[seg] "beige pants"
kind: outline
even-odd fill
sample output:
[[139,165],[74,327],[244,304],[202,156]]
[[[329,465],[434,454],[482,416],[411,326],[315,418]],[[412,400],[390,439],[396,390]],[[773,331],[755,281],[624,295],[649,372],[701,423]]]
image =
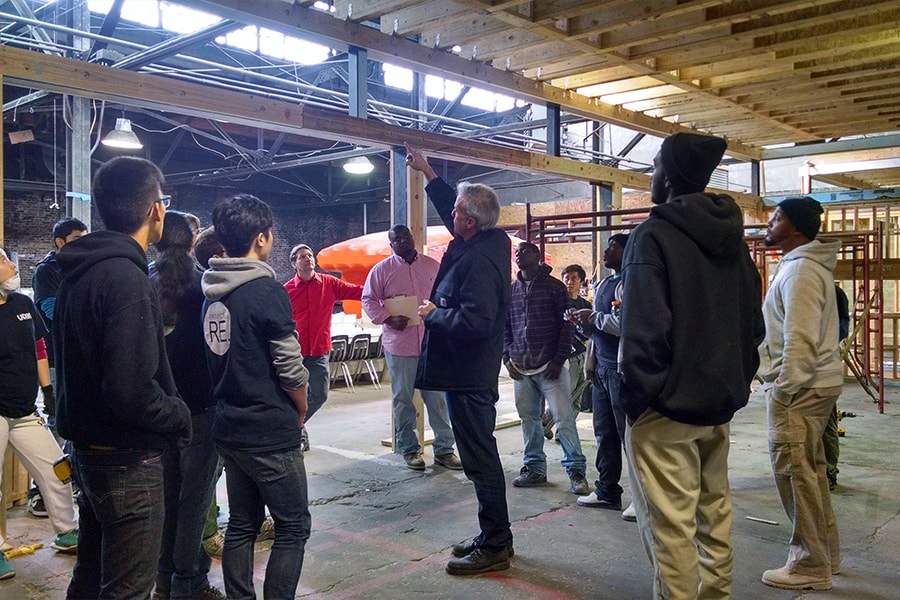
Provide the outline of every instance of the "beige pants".
[[670,599],[730,598],[733,575],[733,551],[731,541],[732,504],[727,473],[730,425],[698,426],[676,422],[652,410],[648,410],[633,423],[626,427],[625,442],[634,503],[642,542],[654,568],[654,597]]
[[770,454],[776,486],[783,506],[793,525],[786,566],[793,571],[808,576],[830,578],[832,569],[840,566],[839,540],[835,517],[832,509],[822,435],[842,389],[838,387],[802,389],[785,405],[775,400],[770,391],[767,396],[768,433]]

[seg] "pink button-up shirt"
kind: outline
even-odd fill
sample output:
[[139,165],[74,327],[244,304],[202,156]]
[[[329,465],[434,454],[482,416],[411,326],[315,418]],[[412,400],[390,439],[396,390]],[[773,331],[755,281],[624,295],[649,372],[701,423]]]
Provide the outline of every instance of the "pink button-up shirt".
[[401,256],[393,255],[376,264],[371,270],[366,280],[362,295],[362,306],[374,324],[382,324],[382,343],[385,349],[392,354],[400,356],[419,356],[424,332],[424,325],[407,326],[402,332],[383,324],[385,320],[392,315],[384,307],[384,299],[402,296],[416,296],[419,305],[429,298],[440,264],[428,256],[418,253],[414,261],[409,265]]

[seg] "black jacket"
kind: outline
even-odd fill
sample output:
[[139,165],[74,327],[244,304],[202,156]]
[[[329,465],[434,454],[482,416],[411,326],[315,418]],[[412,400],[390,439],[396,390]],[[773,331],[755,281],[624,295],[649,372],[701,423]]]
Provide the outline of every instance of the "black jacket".
[[202,324],[202,311],[205,298],[201,286],[201,273],[196,270],[192,270],[193,279],[190,291],[182,298],[177,310],[177,320],[172,330],[165,337],[166,350],[174,379],[178,392],[187,405],[192,414],[200,414],[216,404],[213,395],[211,377],[206,363],[204,338]]
[[60,434],[80,447],[91,445],[128,449],[164,449],[181,445],[191,438],[191,423],[189,409],[178,396],[167,358],[158,298],[147,276],[147,262],[142,248],[130,237],[120,233],[101,231],[84,236],[67,244],[56,254],[64,276],[58,292],[53,324],[58,374],[58,425]]
[[627,414],[634,420],[649,407],[677,422],[700,425],[717,425],[730,421],[734,413],[748,403],[750,383],[759,365],[757,347],[766,333],[761,312],[761,279],[743,238],[741,210],[731,198],[725,195],[689,194],[653,208],[649,219],[634,230],[626,247],[623,264],[622,343],[622,398]]
[[[425,331],[415,387],[426,390],[465,391],[496,390],[503,348],[504,329],[510,298],[510,280],[511,244],[508,236],[501,229],[494,228],[478,233],[468,241],[456,236],[449,245],[441,263],[430,298],[437,308],[424,319]],[[427,184],[426,191],[448,230],[454,232],[451,215],[456,197],[456,191],[439,177]]]
[[[49,332],[52,328],[52,322],[57,291],[63,276],[56,257],[57,251],[49,251],[36,265],[32,279],[32,284],[34,295],[34,301]],[[48,335],[45,339],[47,346],[48,357],[51,368],[55,366],[52,336]]]

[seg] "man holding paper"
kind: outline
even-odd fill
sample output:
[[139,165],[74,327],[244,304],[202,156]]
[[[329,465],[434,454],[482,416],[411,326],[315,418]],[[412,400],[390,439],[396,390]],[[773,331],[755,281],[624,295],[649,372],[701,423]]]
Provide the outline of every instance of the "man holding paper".
[[[426,467],[416,431],[416,409],[413,403],[414,386],[418,359],[425,330],[417,313],[418,306],[428,300],[440,263],[429,257],[417,252],[412,234],[407,226],[398,224],[389,229],[388,236],[393,254],[375,265],[367,277],[362,295],[362,306],[374,324],[382,324],[382,343],[391,381],[396,445],[396,450],[403,455],[407,468],[423,471]],[[436,391],[420,390],[434,435],[434,463],[450,469],[461,470],[462,466],[454,451],[454,437],[449,421],[448,410],[444,394]]]

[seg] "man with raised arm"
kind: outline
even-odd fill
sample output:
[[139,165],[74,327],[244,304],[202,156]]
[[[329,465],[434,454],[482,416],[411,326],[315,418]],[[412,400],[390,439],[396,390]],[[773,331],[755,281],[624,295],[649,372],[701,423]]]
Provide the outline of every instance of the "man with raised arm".
[[474,539],[454,546],[446,570],[451,575],[467,575],[508,569],[513,549],[506,498],[505,479],[494,435],[499,372],[503,348],[504,329],[510,298],[510,239],[496,224],[501,210],[496,193],[486,185],[462,183],[455,190],[434,172],[420,152],[407,147],[406,165],[423,173],[428,181],[426,192],[453,237],[443,258],[428,302],[419,307],[419,314],[426,324],[416,383],[420,389],[446,391],[450,419],[464,471],[474,485],[477,498],[480,533]]

